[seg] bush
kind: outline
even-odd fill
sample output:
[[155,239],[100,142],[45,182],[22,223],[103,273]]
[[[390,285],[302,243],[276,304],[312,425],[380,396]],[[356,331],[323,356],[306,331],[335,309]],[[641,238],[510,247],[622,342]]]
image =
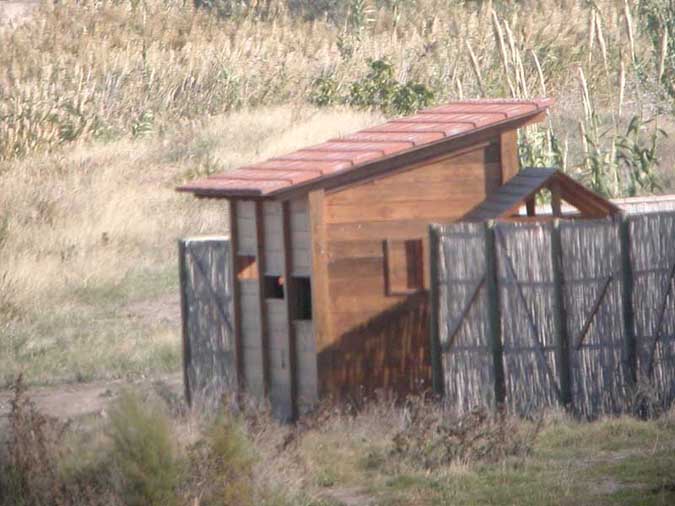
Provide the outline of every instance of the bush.
[[509,417],[502,413],[494,415],[484,410],[475,410],[459,417],[454,416],[431,402],[416,398],[407,401],[407,420],[404,428],[394,436],[392,454],[397,458],[405,459],[413,465],[425,469],[434,469],[451,464],[496,463],[508,457],[524,456],[528,454],[541,427],[541,421],[533,425],[530,430],[524,430],[524,425],[514,417]]
[[25,394],[25,388],[20,375],[13,386],[13,395],[9,420],[6,464],[0,470],[0,504],[4,506],[16,505],[29,506],[55,505],[59,506],[69,504],[58,473],[58,462],[61,455],[58,443],[65,428],[55,420],[39,413],[34,404]]
[[225,415],[207,431],[205,438],[192,448],[191,459],[193,472],[192,483],[190,487],[192,494],[200,497],[200,503],[206,506],[210,505],[231,506],[245,506],[254,504],[253,466],[255,462],[253,452],[242,426],[239,421]]
[[322,106],[344,103],[363,109],[377,109],[387,114],[409,114],[432,103],[434,99],[434,93],[423,84],[410,81],[402,83],[394,78],[394,66],[386,59],[368,60],[369,71],[365,76],[352,82],[347,95],[340,95],[340,86],[334,78],[324,74],[315,79],[312,83],[309,100],[315,105]]
[[177,453],[169,420],[165,412],[157,403],[144,401],[137,395],[128,391],[122,393],[111,411],[109,433],[112,443],[112,460],[121,482],[122,494],[128,506],[170,506],[178,504],[178,495],[182,470],[182,463]]

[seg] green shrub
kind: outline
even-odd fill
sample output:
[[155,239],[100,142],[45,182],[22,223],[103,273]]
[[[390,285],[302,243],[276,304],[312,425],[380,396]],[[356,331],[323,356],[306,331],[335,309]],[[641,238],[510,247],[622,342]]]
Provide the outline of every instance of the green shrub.
[[182,468],[182,464],[173,441],[173,435],[168,417],[159,404],[142,400],[138,395],[127,391],[122,393],[111,411],[109,435],[112,442],[112,458],[116,472],[119,473],[123,496],[128,506],[170,506],[178,504],[178,494]]
[[395,68],[387,59],[368,60],[368,64],[369,70],[365,76],[352,82],[349,86],[349,92],[345,95],[340,95],[340,84],[330,75],[323,74],[313,80],[309,98],[310,102],[319,106],[326,106],[341,103],[364,109],[377,109],[388,114],[410,114],[421,108],[428,106],[434,101],[434,93],[423,84],[411,81],[405,82],[399,82],[394,76]]
[[228,506],[246,506],[255,504],[253,473],[253,467],[255,460],[252,448],[240,422],[228,416],[224,416],[214,424],[207,432],[204,439],[193,448],[191,457],[193,473],[193,483],[190,487],[193,493],[200,497],[200,503],[205,506],[213,505]]
[[518,419],[510,417],[503,413],[493,414],[481,409],[475,410],[458,417],[423,399],[411,398],[406,405],[408,416],[406,426],[393,437],[392,456],[397,460],[404,460],[416,467],[427,470],[433,470],[452,464],[487,464],[501,462],[508,458],[525,456],[530,452],[535,438],[541,428],[541,420],[524,430]]

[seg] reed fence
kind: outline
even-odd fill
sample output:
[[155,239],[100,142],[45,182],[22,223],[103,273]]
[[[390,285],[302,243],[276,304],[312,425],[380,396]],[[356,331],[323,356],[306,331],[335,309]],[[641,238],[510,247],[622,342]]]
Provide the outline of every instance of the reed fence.
[[583,416],[594,417],[602,414],[669,405],[675,395],[675,304],[673,290],[675,270],[675,213],[633,214],[617,220],[557,220],[546,223],[464,223],[431,226],[432,304],[432,354],[434,387],[454,408],[464,411],[479,405],[503,405],[520,414],[550,407],[565,407]]

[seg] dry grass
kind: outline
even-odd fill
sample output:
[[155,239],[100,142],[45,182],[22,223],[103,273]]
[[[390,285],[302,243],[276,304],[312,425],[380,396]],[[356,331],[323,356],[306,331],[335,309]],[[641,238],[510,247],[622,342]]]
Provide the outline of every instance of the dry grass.
[[670,68],[670,45],[660,46],[668,27],[665,20],[648,23],[647,9],[662,4],[661,0],[648,0],[639,5],[603,0],[598,2],[545,0],[538,2],[449,4],[443,0],[418,0],[414,2],[355,0],[323,3],[276,0],[268,2],[214,1],[228,17],[219,17],[213,11],[194,9],[191,2],[167,0],[85,2],[68,0],[54,5],[46,0],[32,21],[0,35],[0,85],[0,160],[40,150],[50,150],[79,139],[140,136],[169,129],[175,124],[245,106],[308,101],[318,77],[332,80],[337,94],[365,73],[368,59],[386,58],[394,64],[397,80],[422,82],[434,92],[436,101],[475,96],[507,96],[526,97],[547,94],[561,98],[561,111],[572,124],[557,124],[556,133],[563,143],[568,136],[573,154],[579,154],[578,121],[591,101],[603,127],[628,120],[633,113],[649,116],[673,110],[664,84],[675,71]]
[[163,136],[140,140],[78,146],[69,152],[2,163],[0,173],[0,214],[3,218],[0,277],[3,297],[0,301],[0,326],[4,338],[0,342],[0,380],[10,381],[23,369],[29,382],[49,382],[142,374],[177,370],[180,349],[176,251],[176,238],[190,235],[227,233],[227,206],[221,201],[200,201],[174,192],[173,187],[186,178],[269,156],[359,128],[378,120],[378,115],[306,108],[280,107],[215,117]]
[[[168,493],[177,505],[235,505],[254,504],[290,506],[482,504],[553,505],[593,504],[606,505],[669,505],[674,500],[675,462],[672,451],[675,444],[675,412],[646,422],[628,417],[609,418],[590,423],[578,423],[559,413],[548,413],[533,422],[514,418],[471,415],[458,418],[434,404],[412,399],[402,406],[378,400],[365,405],[358,412],[323,410],[294,427],[276,424],[265,409],[247,410],[236,416],[228,414],[215,418],[165,405],[153,393],[133,394],[127,392],[112,401],[111,418],[91,418],[66,426],[42,416],[22,397],[15,400],[6,465],[0,476],[0,504],[15,504],[20,492],[31,506],[51,504],[88,506],[101,503],[112,504],[163,504],[161,497]],[[430,466],[428,456],[436,454],[439,442],[453,457]],[[415,452],[402,451],[401,436],[416,440]],[[160,472],[151,472],[162,460],[172,463]],[[442,432],[427,431],[427,421]],[[33,488],[25,486],[32,478]]]

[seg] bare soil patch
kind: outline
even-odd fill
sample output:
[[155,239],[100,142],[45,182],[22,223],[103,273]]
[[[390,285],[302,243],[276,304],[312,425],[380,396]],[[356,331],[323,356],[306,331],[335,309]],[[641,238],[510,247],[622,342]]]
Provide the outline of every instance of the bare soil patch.
[[[122,389],[129,387],[137,389],[156,389],[161,396],[167,391],[175,395],[182,395],[182,376],[177,374],[131,382],[125,380],[101,381],[89,383],[65,384],[56,386],[28,388],[27,394],[35,404],[39,411],[49,416],[64,420],[73,419],[89,415],[104,415],[107,407],[111,401],[117,397]],[[0,428],[4,425],[10,412],[13,392],[9,390],[0,390]]]

